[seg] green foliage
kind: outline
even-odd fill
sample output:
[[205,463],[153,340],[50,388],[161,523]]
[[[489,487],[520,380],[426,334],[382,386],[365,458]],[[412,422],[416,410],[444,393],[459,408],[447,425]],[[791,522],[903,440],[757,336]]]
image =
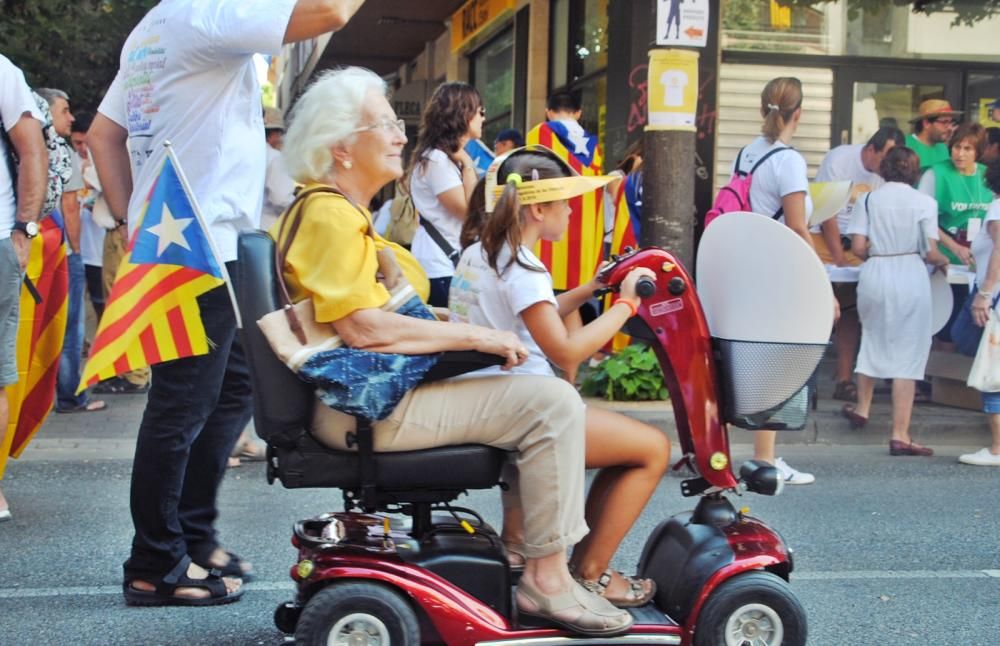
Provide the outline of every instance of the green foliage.
[[759,0],[724,0],[724,9],[722,13],[722,20],[723,28],[727,30],[746,31],[753,31],[761,29],[761,12],[766,6]]
[[50,87],[64,90],[70,95],[72,110],[94,112],[117,71],[122,44],[132,29],[157,0],[0,0],[0,52],[24,71],[28,83],[33,87]]
[[587,369],[580,389],[583,394],[589,396],[599,396],[611,401],[630,401],[663,400],[668,399],[668,393],[664,384],[662,372],[655,354],[652,349],[641,345],[630,345],[622,351],[608,358],[595,367]]
[[[971,25],[1000,13],[1000,0],[848,0],[849,15],[853,20],[861,11],[876,14],[889,5],[902,6],[912,6],[913,12],[928,14],[945,11],[954,13],[954,25],[962,24]],[[786,6],[801,7],[810,7],[826,3],[831,0],[778,0],[779,4]]]

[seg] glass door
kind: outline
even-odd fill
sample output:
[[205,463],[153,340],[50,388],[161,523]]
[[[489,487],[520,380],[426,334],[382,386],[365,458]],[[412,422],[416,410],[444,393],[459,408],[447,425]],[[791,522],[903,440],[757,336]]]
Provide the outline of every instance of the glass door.
[[834,114],[831,146],[849,143],[865,143],[878,128],[885,125],[894,125],[908,135],[911,131],[910,119],[917,115],[920,103],[927,99],[938,98],[948,100],[955,109],[961,109],[961,89],[962,75],[958,71],[924,70],[853,66],[839,70],[835,84]]

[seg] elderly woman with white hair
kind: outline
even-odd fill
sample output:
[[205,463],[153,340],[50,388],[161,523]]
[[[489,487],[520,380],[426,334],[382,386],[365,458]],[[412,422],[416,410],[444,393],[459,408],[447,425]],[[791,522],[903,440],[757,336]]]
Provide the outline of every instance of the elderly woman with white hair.
[[[515,334],[471,325],[415,318],[382,309],[390,294],[376,281],[377,251],[392,248],[402,272],[425,302],[429,291],[428,278],[410,253],[373,232],[367,205],[378,190],[403,175],[402,150],[407,140],[402,125],[386,98],[386,85],[376,74],[357,67],[324,73],[306,92],[297,104],[286,134],[283,154],[289,174],[307,191],[321,186],[339,193],[316,191],[297,201],[270,230],[280,246],[283,242],[282,221],[297,216],[300,221],[282,269],[293,300],[312,298],[317,322],[330,323],[348,347],[374,352],[415,355],[454,350],[475,350],[505,356],[507,369],[524,362],[528,353]],[[564,554],[588,532],[583,516],[584,406],[572,387],[555,377],[509,376],[471,376],[418,386],[407,393],[387,417],[373,424],[375,450],[385,452],[423,449],[439,445],[479,443],[515,452],[521,476],[520,501],[525,517],[525,570],[515,595],[520,612],[546,618],[584,635],[605,636],[626,632],[632,623],[631,615],[578,585],[569,573]],[[327,445],[343,450],[354,419],[321,405],[317,407],[316,434]]]

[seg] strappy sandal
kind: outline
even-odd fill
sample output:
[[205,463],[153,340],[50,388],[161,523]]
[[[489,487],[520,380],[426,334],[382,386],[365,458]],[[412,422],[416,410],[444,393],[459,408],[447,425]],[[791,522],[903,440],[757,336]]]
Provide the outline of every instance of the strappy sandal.
[[851,381],[841,381],[836,384],[833,396],[834,399],[855,403],[857,402],[857,386]]
[[[171,571],[156,582],[154,591],[141,590],[134,587],[133,582],[139,578],[128,579],[123,582],[123,593],[127,604],[133,606],[158,607],[163,606],[213,606],[231,603],[239,599],[244,593],[242,588],[233,592],[229,592],[220,571],[215,569],[211,570],[205,579],[193,579],[187,575],[188,568],[192,562],[190,557],[185,556]],[[208,591],[211,596],[203,598],[194,598],[175,595],[178,588],[200,588]]]
[[547,596],[531,586],[523,578],[518,586],[515,594],[518,611],[524,615],[545,619],[575,633],[590,637],[610,637],[625,633],[633,626],[634,618],[626,611],[620,610],[604,599],[589,592],[581,586],[574,583],[569,590],[555,596]]
[[220,572],[222,577],[235,578],[239,578],[246,582],[252,581],[255,577],[255,572],[253,568],[238,555],[229,551],[224,552],[229,556],[229,560],[225,566],[216,566],[207,561],[201,562],[195,561],[196,564],[208,570],[216,570]]
[[525,570],[527,560],[520,546],[516,544],[511,544],[504,542],[504,545],[507,555],[508,566],[511,573],[521,573]]
[[[606,599],[617,607],[622,608],[640,607],[650,602],[656,592],[656,583],[651,579],[642,579],[625,575],[609,568],[605,570],[597,580],[590,580],[578,577],[576,579],[585,589]],[[615,573],[622,577],[628,587],[626,593],[619,597],[608,596],[607,591],[612,582]]]

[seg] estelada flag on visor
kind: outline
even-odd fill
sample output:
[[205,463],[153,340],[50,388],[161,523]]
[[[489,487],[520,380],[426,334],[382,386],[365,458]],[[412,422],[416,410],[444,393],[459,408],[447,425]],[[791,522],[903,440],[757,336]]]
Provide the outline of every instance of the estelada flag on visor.
[[[535,249],[535,253],[552,275],[553,287],[558,290],[572,289],[588,281],[593,277],[601,257],[603,238],[603,188],[569,199],[571,210],[569,226],[565,236],[557,242],[540,241]],[[602,175],[602,155],[595,136],[571,134],[560,121],[551,121],[540,124],[529,131],[526,137],[526,144],[539,144],[549,148],[582,176]]]
[[18,371],[18,382],[6,387],[10,415],[5,435],[0,438],[0,476],[2,478],[8,456],[19,457],[33,437],[41,427],[54,406],[56,384],[65,333],[68,302],[68,273],[65,247],[62,229],[52,216],[41,220],[39,235],[32,239],[26,273],[27,280],[21,289],[16,350]]
[[197,296],[228,282],[224,265],[219,261],[210,237],[169,146],[168,155],[146,201],[111,290],[79,386],[80,391],[103,380],[139,368],[179,358],[207,354],[210,345],[201,319]]

